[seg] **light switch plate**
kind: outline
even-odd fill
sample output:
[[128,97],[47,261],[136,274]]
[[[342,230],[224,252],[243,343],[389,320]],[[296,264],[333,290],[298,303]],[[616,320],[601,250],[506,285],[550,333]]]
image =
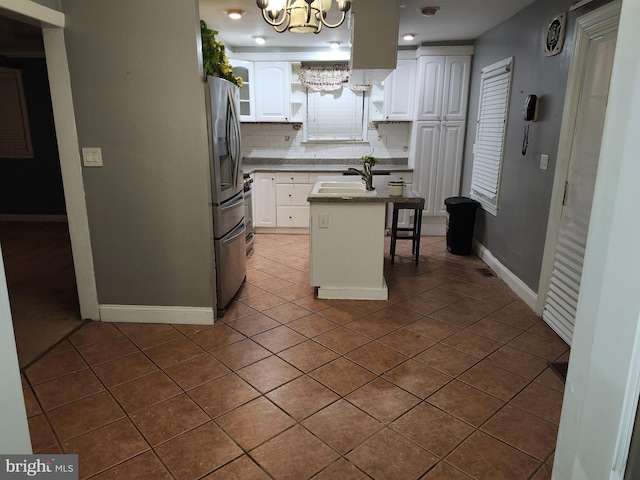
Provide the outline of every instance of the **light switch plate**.
[[103,165],[101,153],[101,149],[98,147],[94,148],[82,148],[83,164],[86,167],[102,167]]
[[318,216],[318,228],[328,228],[329,224],[329,214],[327,213],[319,213]]
[[548,162],[549,156],[545,154],[541,154],[540,159],[540,169],[543,170],[547,170],[548,166]]

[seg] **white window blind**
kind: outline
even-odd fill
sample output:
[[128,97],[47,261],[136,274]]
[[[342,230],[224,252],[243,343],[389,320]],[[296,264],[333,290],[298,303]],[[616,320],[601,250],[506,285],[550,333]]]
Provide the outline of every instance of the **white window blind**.
[[365,141],[366,126],[365,121],[365,91],[353,91],[348,88],[342,88],[338,90],[328,92],[324,91],[307,91],[307,108],[306,141]]
[[512,73],[513,56],[482,69],[480,95],[473,169],[471,188],[471,196],[480,202],[485,210],[495,215],[497,214],[501,172],[503,160],[505,136],[507,121]]
[[33,158],[33,152],[30,135],[28,119],[20,70],[0,67],[0,158]]

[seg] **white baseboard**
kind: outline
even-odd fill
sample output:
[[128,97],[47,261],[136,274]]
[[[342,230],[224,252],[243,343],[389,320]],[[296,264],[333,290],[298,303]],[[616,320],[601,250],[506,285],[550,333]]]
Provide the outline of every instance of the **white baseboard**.
[[489,250],[481,244],[474,240],[473,244],[473,248],[478,257],[484,261],[512,290],[517,296],[521,299],[533,310],[539,315],[541,314],[537,310],[537,294],[512,272],[493,256]]
[[7,222],[67,222],[67,215],[34,215],[12,214],[0,214],[0,221]]
[[182,324],[190,324],[213,325],[214,321],[213,308],[199,307],[159,306],[117,305],[99,305],[101,321],[106,322],[141,323]]

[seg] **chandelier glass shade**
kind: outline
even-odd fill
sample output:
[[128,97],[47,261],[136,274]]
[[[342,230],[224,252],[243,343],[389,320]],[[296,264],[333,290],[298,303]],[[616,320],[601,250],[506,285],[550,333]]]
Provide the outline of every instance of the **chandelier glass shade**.
[[339,26],[343,23],[347,13],[351,7],[351,0],[336,0],[337,6],[341,13],[341,18],[337,23],[331,24],[326,21],[327,13],[330,9],[334,0],[256,0],[258,7],[262,9],[263,16],[266,22],[273,27],[279,33],[289,30],[294,33],[319,33],[323,26],[330,28],[335,28]]

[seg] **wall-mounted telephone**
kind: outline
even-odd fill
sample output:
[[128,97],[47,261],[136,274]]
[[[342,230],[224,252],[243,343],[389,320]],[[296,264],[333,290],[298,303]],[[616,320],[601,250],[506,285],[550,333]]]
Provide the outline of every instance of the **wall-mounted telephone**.
[[526,98],[524,106],[523,115],[525,121],[533,121],[533,122],[537,121],[538,116],[539,100],[538,96],[534,95],[530,95]]

